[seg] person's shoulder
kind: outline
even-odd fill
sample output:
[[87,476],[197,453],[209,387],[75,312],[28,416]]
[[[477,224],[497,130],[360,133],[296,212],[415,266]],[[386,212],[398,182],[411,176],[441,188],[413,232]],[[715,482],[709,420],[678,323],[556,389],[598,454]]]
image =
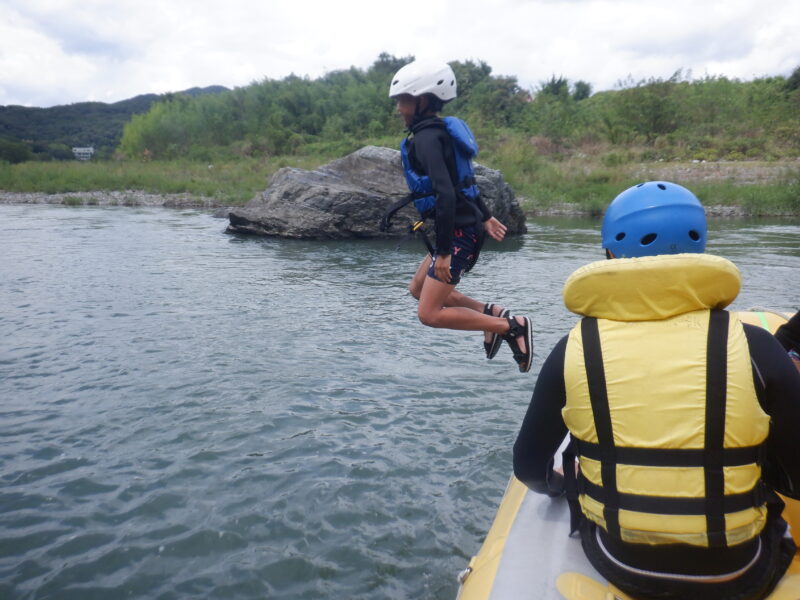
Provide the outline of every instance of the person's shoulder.
[[749,343],[752,344],[765,345],[768,347],[776,347],[782,349],[779,342],[772,333],[762,327],[761,326],[747,323],[742,323],[745,334]]
[[556,373],[562,374],[566,353],[566,348],[569,337],[568,333],[558,340],[545,359],[543,363],[542,370],[552,371]]
[[787,352],[776,338],[768,331],[756,325],[748,324],[743,324],[750,355],[762,375],[771,373],[779,377],[784,375],[777,375],[783,371],[795,372],[795,368]]
[[439,128],[433,127],[425,127],[414,131],[414,140],[422,140],[433,139],[440,136],[443,130]]
[[415,137],[438,137],[447,133],[446,126],[443,120],[438,117],[434,117],[422,121],[413,126],[412,131]]
[[438,126],[434,123],[430,123],[425,126],[414,130],[413,137],[413,144],[417,155],[421,157],[426,156],[430,157],[441,155],[442,149],[449,138],[445,128]]

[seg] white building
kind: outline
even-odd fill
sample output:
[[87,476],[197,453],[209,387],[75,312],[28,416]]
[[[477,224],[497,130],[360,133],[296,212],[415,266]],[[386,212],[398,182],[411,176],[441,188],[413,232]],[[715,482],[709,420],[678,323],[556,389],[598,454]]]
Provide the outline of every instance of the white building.
[[72,150],[74,157],[78,160],[89,160],[93,155],[95,151],[93,147],[73,147]]

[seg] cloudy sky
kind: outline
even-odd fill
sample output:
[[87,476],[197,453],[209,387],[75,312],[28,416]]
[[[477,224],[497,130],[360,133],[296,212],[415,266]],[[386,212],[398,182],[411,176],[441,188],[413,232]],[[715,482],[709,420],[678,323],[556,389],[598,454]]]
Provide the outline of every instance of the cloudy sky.
[[367,69],[383,51],[401,57],[486,61],[496,75],[516,76],[522,87],[533,89],[552,75],[590,82],[595,91],[611,89],[622,79],[667,78],[680,68],[696,79],[708,75],[742,79],[789,74],[800,65],[800,0],[412,0],[388,2],[375,0],[0,0],[0,105],[48,106],[84,101],[114,102],[144,93],[161,93],[217,84],[233,88],[268,78],[280,79],[292,73],[312,78],[352,66]]

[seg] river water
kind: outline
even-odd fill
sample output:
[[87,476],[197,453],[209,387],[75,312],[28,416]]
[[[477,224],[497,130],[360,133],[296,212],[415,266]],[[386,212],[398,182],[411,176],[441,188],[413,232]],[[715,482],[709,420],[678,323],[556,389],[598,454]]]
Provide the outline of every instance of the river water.
[[[538,357],[531,374],[519,374],[506,347],[491,363],[485,359],[479,334],[427,329],[416,322],[415,305],[404,289],[421,255],[421,244],[383,241],[309,242],[241,237],[224,234],[226,222],[201,212],[159,209],[0,205],[0,598],[107,599],[112,598],[453,599],[457,591],[456,575],[480,546],[511,471],[511,448],[544,355],[575,319],[563,308],[560,293],[564,279],[576,268],[599,257],[599,220],[554,218],[531,221],[528,235],[489,246],[459,289],[479,299],[497,301],[535,319]],[[734,260],[743,272],[743,291],[733,307],[793,310],[800,304],[800,221],[736,221],[711,221],[709,251]]]

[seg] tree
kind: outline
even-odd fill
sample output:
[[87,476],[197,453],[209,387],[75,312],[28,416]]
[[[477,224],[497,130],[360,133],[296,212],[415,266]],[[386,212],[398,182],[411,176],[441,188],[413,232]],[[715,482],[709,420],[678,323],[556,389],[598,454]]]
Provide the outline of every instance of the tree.
[[475,62],[469,60],[465,62],[454,61],[451,65],[455,75],[457,83],[458,100],[459,106],[469,102],[472,91],[476,85],[490,77],[491,71],[491,67],[483,61]]
[[510,126],[516,123],[528,98],[519,87],[515,77],[493,77],[484,79],[474,86],[469,101],[471,114],[479,113],[483,120],[489,123],[502,126]]
[[580,101],[588,98],[591,96],[592,90],[591,84],[581,80],[574,83],[572,97],[576,101]]
[[562,76],[557,77],[553,74],[549,80],[540,84],[539,93],[559,98],[563,98],[569,96],[569,81]]
[[792,91],[800,89],[800,66],[798,66],[789,77],[786,82],[786,90]]
[[5,161],[14,164],[24,162],[32,159],[33,155],[27,144],[4,139],[0,138],[0,161]]
[[388,79],[396,73],[401,68],[407,64],[414,61],[414,56],[410,56],[398,58],[383,51],[373,64],[370,69],[372,73],[381,77],[386,77],[386,86],[388,91]]
[[681,70],[672,75],[667,81],[659,78],[652,78],[638,82],[634,87],[621,90],[615,98],[615,106],[617,115],[621,121],[626,123],[637,133],[645,136],[648,143],[652,143],[659,135],[673,132],[678,128],[680,112],[679,107],[674,97],[674,93],[681,78]]

